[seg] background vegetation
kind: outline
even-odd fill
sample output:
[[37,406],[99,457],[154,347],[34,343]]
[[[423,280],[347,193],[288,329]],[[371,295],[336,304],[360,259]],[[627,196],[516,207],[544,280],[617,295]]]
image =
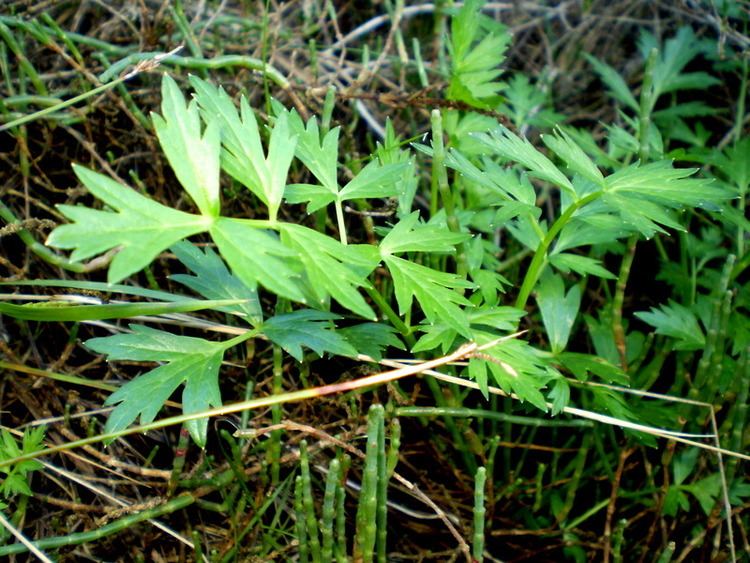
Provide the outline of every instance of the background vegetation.
[[0,218],[1,321],[0,556],[49,560],[302,561],[501,560],[706,561],[748,559],[747,415],[750,350],[746,197],[750,178],[750,142],[747,135],[748,5],[738,2],[624,2],[414,4],[313,2],[5,2],[0,20]]

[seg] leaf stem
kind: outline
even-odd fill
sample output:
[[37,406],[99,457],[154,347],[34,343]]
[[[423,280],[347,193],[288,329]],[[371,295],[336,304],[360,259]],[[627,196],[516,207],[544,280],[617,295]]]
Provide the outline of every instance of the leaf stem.
[[405,324],[375,287],[370,287],[365,289],[370,297],[389,321],[393,327],[397,329],[404,337],[409,347],[413,348],[416,343],[416,339],[413,334],[411,328]]
[[346,225],[344,219],[343,209],[341,200],[337,199],[334,202],[340,241],[343,245],[348,245],[347,240]]
[[603,195],[604,191],[597,191],[571,204],[559,218],[553,224],[537,248],[525,276],[515,304],[515,308],[524,309],[531,293],[541,273],[546,261],[547,252],[556,237],[567,223],[569,222],[577,210],[597,199]]

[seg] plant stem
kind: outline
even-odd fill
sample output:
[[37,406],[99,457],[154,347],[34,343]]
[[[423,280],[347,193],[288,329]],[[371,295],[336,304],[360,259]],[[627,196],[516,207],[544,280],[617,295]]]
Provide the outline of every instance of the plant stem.
[[[432,178],[433,186],[437,186],[446,215],[447,226],[453,232],[457,233],[461,231],[452,191],[448,181],[447,170],[445,164],[445,148],[443,138],[442,116],[439,109],[434,109],[431,114],[433,156],[432,167]],[[457,247],[456,264],[456,272],[460,277],[465,277],[468,271],[468,267],[464,243],[459,243]]]
[[612,327],[615,345],[618,351],[620,358],[620,366],[626,373],[628,369],[627,362],[626,338],[622,320],[623,322],[622,312],[625,292],[634,257],[638,238],[638,234],[631,236],[627,241],[625,254],[623,256],[620,270],[617,281],[615,294],[612,301]]
[[[74,533],[63,536],[42,539],[32,542],[38,549],[52,549],[66,546],[79,545],[104,538],[132,527],[138,523],[156,518],[182,509],[194,503],[195,499],[192,495],[186,494],[177,497],[157,507],[126,516],[102,527],[91,531]],[[0,557],[25,552],[29,549],[21,543],[0,546]]]
[[475,476],[473,522],[474,520],[473,542],[472,555],[474,560],[478,563],[482,563],[483,559],[484,543],[485,511],[485,494],[486,472],[485,467],[479,467]]
[[647,58],[641,90],[640,102],[638,140],[639,144],[639,158],[643,164],[648,160],[650,149],[648,135],[651,123],[651,114],[656,101],[657,95],[653,88],[654,69],[658,54],[658,50],[654,47],[650,52]]
[[369,288],[365,288],[368,294],[389,321],[393,327],[397,329],[404,337],[408,345],[411,349],[416,343],[416,339],[413,334],[411,328],[405,324],[374,286]]

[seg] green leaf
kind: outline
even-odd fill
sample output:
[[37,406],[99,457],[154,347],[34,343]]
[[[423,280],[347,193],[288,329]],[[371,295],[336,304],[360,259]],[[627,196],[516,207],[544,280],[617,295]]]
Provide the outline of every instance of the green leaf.
[[655,333],[665,335],[676,339],[675,350],[701,350],[705,344],[705,337],[693,312],[689,309],[671,300],[667,306],[663,304],[658,308],[651,308],[651,312],[636,312],[635,316],[655,328]]
[[470,306],[470,302],[454,289],[467,288],[472,288],[473,284],[457,276],[448,273],[442,272],[390,255],[384,255],[383,259],[389,270],[393,279],[395,295],[399,306],[400,314],[404,315],[410,310],[413,298],[417,299],[426,317],[431,323],[444,322],[459,333],[470,339],[471,334],[467,317],[459,305]]
[[286,187],[284,196],[287,202],[291,204],[307,203],[307,212],[312,213],[328,205],[336,200],[336,191],[330,191],[326,186],[311,184],[291,184]]
[[[157,361],[166,363],[132,380],[107,398],[105,405],[118,405],[111,413],[105,428],[106,433],[124,429],[139,417],[142,425],[153,421],[164,404],[180,385],[185,384],[182,397],[184,414],[191,414],[222,405],[218,381],[218,373],[227,343],[212,342],[199,338],[180,336],[143,326],[130,325],[132,333],[88,340],[85,345],[96,352],[107,355],[109,361],[118,360]],[[187,422],[188,431],[198,445],[205,447],[208,418]]]
[[321,140],[317,120],[314,116],[309,119],[306,128],[296,111],[282,110],[278,113],[284,113],[288,115],[291,128],[298,137],[296,148],[296,155],[310,172],[316,177],[326,191],[335,195],[338,191],[337,169],[338,153],[338,144],[340,127],[332,128]]
[[487,133],[476,133],[471,135],[496,154],[508,160],[520,163],[535,176],[551,183],[565,190],[575,199],[577,194],[570,180],[545,156],[534,147],[528,140],[520,138],[504,126],[499,126]]
[[[545,387],[547,382],[554,377],[553,372],[541,355],[524,341],[516,339],[502,341],[488,349],[483,350],[482,357],[472,358],[471,361],[484,362],[495,382],[501,389],[508,393],[515,393],[521,401],[527,401],[543,411],[547,411],[546,401],[540,390]],[[496,336],[492,334],[474,330],[474,339],[478,344],[483,345],[495,340]]]
[[482,158],[482,168],[478,167],[456,149],[452,149],[447,153],[446,164],[460,173],[464,182],[468,181],[491,191],[493,196],[491,204],[503,206],[509,203],[516,203],[522,205],[523,209],[533,213],[536,209],[536,194],[533,186],[526,175],[519,175],[518,171],[502,167],[489,158]]
[[661,52],[654,67],[653,78],[653,88],[656,98],[662,94],[682,89],[706,89],[720,82],[716,78],[702,72],[686,73],[681,72],[689,62],[706,50],[706,44],[697,38],[689,26],[685,26],[680,28],[675,36],[665,41],[663,47],[659,48],[656,40],[650,33],[643,31],[639,41],[639,49],[643,57],[647,58],[652,48],[656,47]]
[[338,197],[340,201],[355,199],[395,197],[401,195],[399,191],[399,183],[405,170],[409,167],[409,162],[402,162],[390,164],[382,164],[374,159],[358,172],[356,176],[341,189]]
[[277,344],[298,361],[303,361],[302,346],[312,350],[321,357],[326,353],[351,357],[357,357],[358,351],[336,330],[332,321],[340,317],[330,313],[304,309],[287,314],[275,316],[267,320],[262,327],[262,332],[273,342]]
[[401,219],[382,240],[379,247],[382,255],[390,255],[405,252],[424,252],[451,253],[455,252],[455,245],[470,239],[471,235],[467,233],[455,233],[449,230],[446,225],[419,223],[419,212],[416,211]]
[[147,266],[164,250],[181,239],[207,230],[211,226],[212,218],[189,214],[166,207],[105,176],[74,164],[74,172],[91,193],[115,211],[97,210],[80,206],[58,205],[60,212],[73,223],[57,227],[48,237],[47,244],[58,248],[75,249],[71,256],[74,261],[84,260],[114,248],[121,248],[110,264],[108,275],[108,283],[116,283]]
[[0,302],[0,313],[5,314],[17,319],[39,321],[80,321],[125,318],[137,316],[150,316],[189,312],[206,309],[215,309],[240,304],[242,300],[202,300],[190,299],[182,297],[179,301],[159,303],[155,302],[123,303],[96,305],[73,305],[68,302],[51,301],[21,305]]
[[217,121],[220,127],[222,144],[221,165],[223,169],[252,192],[267,205],[270,219],[275,220],[284,192],[288,170],[295,153],[297,138],[291,129],[288,116],[284,113],[278,117],[273,127],[268,145],[267,157],[265,157],[255,116],[245,97],[241,97],[239,115],[236,107],[224,90],[193,76],[190,81],[196,92],[196,99],[204,121],[210,123]]
[[330,237],[303,226],[289,223],[279,224],[281,229],[282,239],[289,248],[296,250],[305,268],[305,272],[311,290],[322,306],[329,295],[349,310],[369,319],[378,320],[375,314],[359,292],[358,287],[370,287],[367,277],[376,266],[379,260],[377,249],[369,245],[344,245]]
[[585,256],[566,253],[553,254],[549,257],[550,263],[563,273],[567,273],[571,270],[579,274],[586,275],[590,274],[607,279],[616,279],[616,277],[602,266],[600,260]]
[[402,350],[406,350],[403,342],[398,338],[396,329],[388,325],[377,323],[360,323],[352,326],[340,329],[338,331],[352,347],[360,353],[369,356],[377,361],[381,360],[385,349],[389,347],[393,347]]
[[541,128],[548,128],[562,121],[565,117],[548,109],[548,95],[544,90],[532,84],[527,76],[521,73],[515,73],[510,81],[504,94],[507,99],[507,103],[500,106],[498,110],[504,115],[508,115],[517,129],[526,126]]
[[482,306],[482,307],[469,311],[468,316],[471,326],[479,326],[490,327],[496,330],[509,332],[517,330],[520,319],[525,316],[526,312],[518,308],[507,306]]
[[613,97],[626,106],[635,111],[639,111],[639,105],[623,78],[614,68],[600,61],[585,52],[583,55],[590,64],[592,65],[602,81],[609,89]]
[[447,354],[453,346],[458,334],[455,330],[445,323],[427,324],[423,322],[418,328],[419,331],[424,333],[410,351],[414,354],[432,350],[440,347],[443,354]]
[[718,203],[732,196],[726,189],[706,179],[690,178],[698,169],[689,169],[673,168],[669,161],[662,161],[641,165],[635,163],[617,171],[607,178],[608,188],[608,193],[650,201],[672,207],[688,206],[695,207],[707,202]]
[[602,188],[606,187],[604,177],[599,169],[583,150],[573,141],[573,139],[562,130],[557,129],[554,136],[544,135],[542,137],[543,142],[562,159],[564,160],[568,168],[578,174]]
[[155,129],[162,148],[179,181],[199,208],[201,214],[216,218],[220,212],[219,176],[220,166],[220,142],[218,122],[214,119],[206,121],[207,125],[202,136],[198,108],[195,102],[191,102],[186,108],[185,100],[179,88],[173,79],[165,73],[162,80],[162,116],[151,114]]
[[590,372],[595,375],[605,382],[619,385],[628,386],[630,383],[628,376],[621,368],[612,364],[603,358],[587,354],[568,352],[564,352],[556,355],[556,360],[558,361],[580,381],[588,381]]
[[484,2],[480,0],[467,0],[453,19],[449,46],[452,62],[451,77],[448,90],[448,99],[462,101],[475,107],[488,108],[495,104],[499,93],[505,85],[495,80],[504,72],[499,66],[505,59],[505,52],[512,37],[505,27],[480,13]]
[[[6,474],[0,483],[0,495],[6,500],[17,494],[31,496],[33,492],[28,483],[28,473],[36,470],[43,469],[42,463],[36,459],[32,459],[14,463],[0,467],[0,474]],[[0,461],[7,461],[22,455],[34,453],[44,449],[44,426],[25,429],[22,439],[22,444],[20,448],[14,436],[6,429],[0,430]]]
[[220,252],[235,274],[249,287],[255,288],[258,283],[280,296],[300,302],[306,301],[297,283],[300,276],[298,253],[282,244],[273,232],[257,228],[253,225],[238,219],[231,219],[221,217],[212,225],[210,233]]
[[692,484],[683,486],[683,489],[691,493],[698,501],[705,515],[708,516],[712,511],[721,492],[721,475],[718,473],[714,473]]
[[396,133],[390,118],[386,118],[385,135],[383,141],[376,144],[376,154],[381,164],[404,164],[400,178],[396,181],[394,190],[398,195],[398,216],[402,217],[411,211],[420,179],[416,173],[416,166],[411,152],[400,148],[402,143]]
[[336,184],[331,188],[324,186],[319,186],[308,184],[296,184],[288,186],[284,196],[289,203],[297,203],[308,202],[307,212],[311,213],[337,200],[341,202],[353,199],[400,197],[400,190],[403,186],[403,173],[410,166],[409,162],[381,165],[378,161],[374,160],[369,163],[348,183],[339,192]]
[[563,411],[566,406],[568,406],[570,399],[570,386],[565,378],[561,378],[556,379],[552,389],[548,395],[548,397],[552,402],[552,407],[551,411],[552,416],[555,416]]
[[537,289],[537,300],[553,354],[558,354],[565,349],[580,306],[581,298],[581,291],[579,285],[573,285],[566,295],[563,279],[559,276],[550,274],[542,277]]
[[187,268],[196,275],[180,274],[172,274],[171,279],[186,286],[209,299],[244,299],[243,303],[231,306],[223,307],[219,310],[244,317],[248,323],[254,326],[262,321],[262,313],[256,289],[245,284],[236,276],[230,273],[224,262],[210,247],[206,247],[202,250],[187,241],[183,241],[173,245],[170,249]]

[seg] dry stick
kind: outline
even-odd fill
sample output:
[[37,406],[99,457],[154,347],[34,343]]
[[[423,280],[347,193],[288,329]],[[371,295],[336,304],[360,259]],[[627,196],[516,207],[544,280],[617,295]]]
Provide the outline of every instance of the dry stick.
[[[736,555],[731,520],[732,511],[723,463],[723,454],[750,461],[750,455],[732,451],[722,448],[720,442],[714,408],[712,404],[704,402],[637,390],[616,386],[591,382],[585,385],[601,387],[635,395],[700,406],[709,409],[713,433],[709,435],[698,435],[653,428],[608,416],[590,412],[572,407],[564,407],[563,412],[612,425],[636,430],[656,436],[698,447],[716,453],[722,485],[722,494],[727,523],[730,550],[732,561],[736,561]],[[479,389],[477,384],[451,376],[447,376],[431,370],[424,370],[426,374],[431,375],[439,379],[474,388]],[[704,444],[684,437],[706,437],[713,438],[715,446]],[[504,396],[509,396],[518,399],[513,393],[509,395],[497,388],[489,387],[490,392]],[[398,366],[398,361],[392,363]],[[551,407],[550,403],[546,404]]]
[[469,356],[475,351],[489,347],[509,338],[507,337],[480,347],[474,342],[465,344],[449,355],[431,360],[414,366],[401,366],[396,369],[353,380],[276,395],[247,400],[230,405],[199,412],[166,418],[144,425],[134,426],[118,431],[82,439],[66,444],[0,461],[0,467],[6,466],[46,455],[92,444],[111,441],[124,436],[141,433],[190,421],[219,416],[266,407],[276,404],[294,402],[376,386],[430,370],[436,367],[454,362]]
[[[369,20],[355,29],[323,51],[323,54],[329,55],[334,51],[343,47],[354,40],[373,31],[388,22],[392,19],[390,14],[385,14],[373,18]],[[406,7],[401,11],[400,18],[407,18],[422,14],[429,14],[434,12],[436,8],[435,4],[431,3],[425,3]],[[515,8],[513,3],[488,3],[481,8],[484,10],[507,10]],[[456,3],[452,6],[457,10],[463,7],[463,3]]]

